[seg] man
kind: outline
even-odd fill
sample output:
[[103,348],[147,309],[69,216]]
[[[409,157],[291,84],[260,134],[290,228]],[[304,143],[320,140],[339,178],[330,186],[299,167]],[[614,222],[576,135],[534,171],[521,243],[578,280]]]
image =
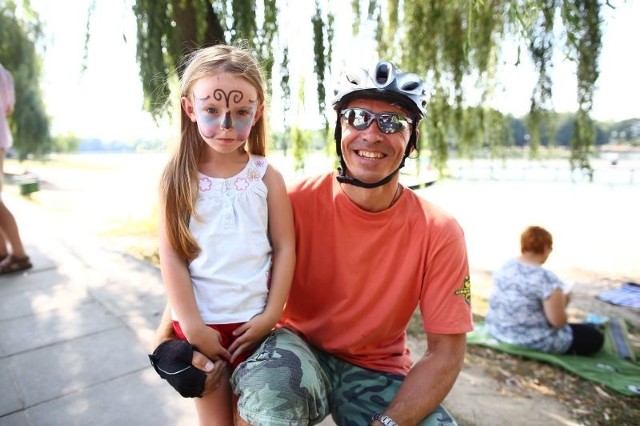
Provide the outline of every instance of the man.
[[[341,165],[339,172],[306,179],[289,189],[295,220],[297,261],[291,291],[279,328],[270,335],[246,362],[239,365],[230,379],[238,398],[238,413],[246,425],[314,425],[330,414],[338,425],[421,425],[456,424],[447,411],[440,405],[452,387],[463,365],[467,332],[472,330],[467,254],[463,233],[455,219],[400,184],[398,173],[408,155],[416,148],[418,122],[426,115],[426,96],[423,81],[414,74],[404,73],[389,62],[379,62],[370,74],[365,69],[345,76],[332,103],[338,115],[335,132],[336,146]],[[404,331],[416,307],[420,307],[429,349],[412,365]],[[194,353],[193,364],[215,376],[221,362],[210,362],[205,369],[201,355]],[[159,330],[161,335],[168,335],[166,320]]]
[[3,166],[7,150],[11,147],[13,141],[7,120],[7,118],[13,111],[15,97],[13,80],[11,74],[0,63],[0,275],[10,273],[26,270],[33,266],[25,252],[14,216],[8,209],[1,198],[2,190],[2,184],[4,179]]

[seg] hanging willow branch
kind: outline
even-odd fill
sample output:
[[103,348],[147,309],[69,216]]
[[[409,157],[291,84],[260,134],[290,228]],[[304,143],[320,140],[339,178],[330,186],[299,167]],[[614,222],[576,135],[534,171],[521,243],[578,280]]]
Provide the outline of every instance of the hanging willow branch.
[[552,100],[552,83],[551,72],[554,36],[554,17],[557,0],[540,0],[541,6],[537,20],[529,33],[529,52],[534,66],[538,74],[537,80],[532,93],[528,122],[530,137],[530,153],[532,157],[536,157],[539,149],[541,138],[541,126],[548,121],[550,113],[553,109]]
[[570,57],[577,62],[577,78],[578,82],[577,93],[578,109],[574,132],[571,141],[571,156],[570,160],[572,168],[578,168],[588,171],[591,177],[593,171],[590,165],[588,157],[591,145],[595,143],[595,131],[593,121],[589,115],[593,106],[593,97],[595,84],[599,75],[598,60],[601,48],[601,30],[600,3],[590,0],[577,0],[573,2],[564,2],[562,9],[562,15],[567,31],[567,44],[570,51]]

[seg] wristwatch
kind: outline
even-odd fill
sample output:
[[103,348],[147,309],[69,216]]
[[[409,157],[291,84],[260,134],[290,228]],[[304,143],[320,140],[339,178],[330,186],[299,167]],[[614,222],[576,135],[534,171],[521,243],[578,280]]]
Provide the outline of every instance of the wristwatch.
[[399,426],[393,419],[381,413],[377,413],[373,415],[372,420],[374,420],[378,421],[384,425],[387,426]]

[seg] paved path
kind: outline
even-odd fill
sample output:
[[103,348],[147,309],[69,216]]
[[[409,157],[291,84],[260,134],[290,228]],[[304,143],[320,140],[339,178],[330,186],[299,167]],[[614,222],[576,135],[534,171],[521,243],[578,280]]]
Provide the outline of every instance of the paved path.
[[155,374],[148,361],[147,348],[164,302],[163,290],[157,269],[105,247],[94,237],[77,232],[70,234],[58,215],[49,213],[35,205],[3,194],[18,219],[34,268],[23,274],[0,277],[0,426],[89,425],[196,425],[197,421],[191,401],[182,399]]

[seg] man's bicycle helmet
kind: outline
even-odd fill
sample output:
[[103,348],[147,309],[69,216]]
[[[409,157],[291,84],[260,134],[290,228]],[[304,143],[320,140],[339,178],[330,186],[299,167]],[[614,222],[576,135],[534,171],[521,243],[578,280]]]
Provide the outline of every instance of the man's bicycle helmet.
[[342,76],[335,91],[335,97],[332,103],[335,110],[341,109],[344,104],[355,98],[381,99],[395,103],[412,114],[417,121],[425,116],[427,101],[425,85],[422,79],[416,74],[403,72],[388,61],[379,61],[371,73],[365,69],[357,69]]
[[[347,183],[366,188],[374,188],[388,183],[404,164],[405,159],[409,156],[413,149],[417,149],[417,124],[426,114],[427,97],[425,84],[417,74],[404,72],[387,61],[379,61],[371,72],[361,68],[347,73],[342,76],[335,91],[335,96],[332,104],[338,116],[334,134],[336,148],[340,163],[338,180],[343,183]],[[380,181],[373,183],[366,183],[346,175],[346,165],[342,156],[341,145],[341,131],[340,112],[347,103],[355,99],[375,99],[387,101],[407,111],[414,119],[410,138],[402,161],[398,168],[390,175]]]

